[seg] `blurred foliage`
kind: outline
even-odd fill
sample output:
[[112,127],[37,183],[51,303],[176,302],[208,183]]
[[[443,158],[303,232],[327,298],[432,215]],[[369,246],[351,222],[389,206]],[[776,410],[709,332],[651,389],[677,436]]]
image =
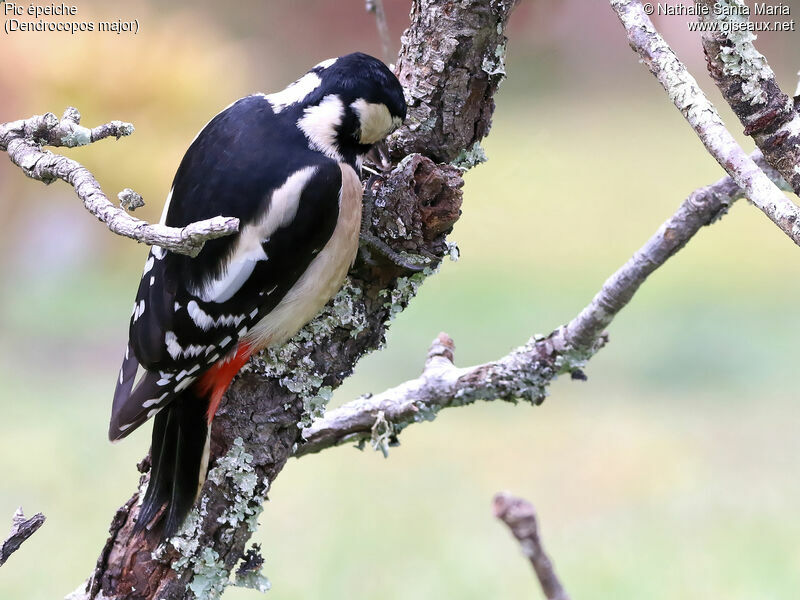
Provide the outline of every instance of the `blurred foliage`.
[[[389,459],[345,448],[291,462],[276,482],[259,533],[275,598],[521,598],[537,594],[532,574],[506,530],[489,516],[492,493],[507,487],[538,506],[546,542],[573,598],[789,598],[800,588],[800,456],[796,386],[799,275],[794,245],[744,200],[655,274],[611,327],[611,343],[590,363],[587,383],[557,381],[542,408],[489,404],[445,412],[436,422],[408,429]],[[334,399],[338,404],[367,391],[379,391],[419,373],[428,343],[441,329],[455,337],[459,365],[489,360],[571,318],[691,191],[720,177],[721,172],[628,49],[604,3],[550,0],[523,4],[513,20],[509,77],[500,94],[494,128],[485,145],[490,161],[467,175],[464,214],[453,235],[463,259],[445,265],[393,325],[386,350],[366,358]],[[86,576],[100,551],[112,513],[127,497],[138,479],[134,466],[149,446],[147,427],[118,446],[106,443],[109,404],[145,248],[113,236],[84,212],[66,185],[31,182],[0,159],[0,306],[0,474],[0,520],[21,505],[47,514],[48,522],[0,571],[0,598],[35,600],[63,596]],[[226,6],[204,0],[194,2],[79,3],[81,18],[139,18],[143,28],[138,36],[17,35],[0,37],[0,121],[77,105],[89,126],[111,119],[131,120],[138,129],[133,137],[69,152],[95,173],[110,197],[130,185],[149,201],[141,216],[155,221],[181,153],[204,122],[233,99],[253,91],[279,89],[310,63],[355,49],[378,52],[377,37],[362,3],[244,1]],[[778,74],[793,73],[797,37],[771,37],[764,44]],[[697,41],[662,22],[677,50],[702,70]],[[386,2],[394,34],[407,22],[407,1]],[[255,591],[231,590],[227,598],[255,598]]]

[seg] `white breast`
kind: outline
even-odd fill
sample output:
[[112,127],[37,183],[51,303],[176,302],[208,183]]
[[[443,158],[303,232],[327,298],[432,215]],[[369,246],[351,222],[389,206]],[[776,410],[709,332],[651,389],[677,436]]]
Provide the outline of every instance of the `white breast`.
[[324,305],[339,291],[354,260],[358,249],[363,189],[356,173],[349,165],[340,163],[342,174],[342,187],[339,200],[339,216],[333,234],[319,254],[313,259],[308,268],[275,308],[252,328],[243,340],[256,351],[269,346],[280,345],[292,337],[297,331],[318,314]]

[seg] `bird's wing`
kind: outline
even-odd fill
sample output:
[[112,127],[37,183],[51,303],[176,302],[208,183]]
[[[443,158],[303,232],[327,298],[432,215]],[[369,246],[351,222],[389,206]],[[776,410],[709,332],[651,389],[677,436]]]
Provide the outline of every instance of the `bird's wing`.
[[[238,338],[276,306],[332,236],[338,217],[343,172],[337,163],[318,154],[297,149],[294,155],[274,139],[274,132],[260,132],[269,116],[250,98],[233,105],[210,122],[192,144],[179,167],[165,212],[167,225],[180,226],[221,213],[241,219],[239,233],[207,242],[199,255],[193,259],[154,247],[148,256],[130,323],[130,339],[114,396],[109,436],[113,440],[124,437],[170,402],[175,395],[193,383],[197,377],[236,348]],[[256,157],[265,157],[265,151],[254,152],[255,144],[265,140],[274,142],[266,161],[255,163]],[[143,371],[138,382],[134,382],[137,371]]]

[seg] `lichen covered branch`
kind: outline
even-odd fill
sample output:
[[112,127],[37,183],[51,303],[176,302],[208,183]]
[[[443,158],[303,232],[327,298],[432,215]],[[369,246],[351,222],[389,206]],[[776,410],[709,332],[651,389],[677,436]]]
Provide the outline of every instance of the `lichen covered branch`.
[[[231,234],[238,230],[238,219],[221,216],[190,224],[181,228],[149,223],[134,217],[109,201],[92,173],[72,159],[44,150],[43,146],[70,148],[89,144],[110,137],[118,138],[132,134],[134,130],[132,124],[115,121],[90,129],[80,125],[80,114],[75,108],[68,108],[61,119],[50,113],[0,125],[0,150],[7,152],[12,162],[21,168],[25,175],[48,184],[60,179],[72,185],[85,207],[114,233],[151,245],[157,245],[174,252],[196,256],[206,241]],[[124,190],[120,197],[124,207],[132,209],[142,204],[140,195],[134,202],[133,190]]]
[[530,561],[545,596],[549,600],[571,600],[555,572],[554,567],[542,544],[536,512],[532,504],[525,499],[513,496],[506,492],[497,494],[493,501],[493,511],[495,516],[506,524],[514,537],[518,540],[525,555]]
[[10,532],[6,539],[0,545],[0,567],[4,564],[12,554],[18,550],[24,542],[32,536],[44,523],[46,519],[44,515],[39,512],[32,517],[25,519],[21,506],[12,517],[12,527]]
[[778,170],[791,185],[794,193],[800,193],[800,113],[793,99],[782,91],[775,76],[766,59],[754,46],[756,35],[747,28],[749,9],[742,0],[702,0],[709,9],[702,19],[709,22],[715,22],[717,31],[705,31],[702,35],[703,46],[710,75],[745,128],[745,134],[750,135],[771,165]]
[[365,6],[367,11],[375,15],[377,29],[381,44],[382,54],[382,58],[387,64],[391,63],[392,57],[390,48],[391,40],[386,13],[384,7],[383,0],[366,0]]
[[[398,434],[412,423],[431,420],[444,408],[467,405],[479,400],[526,400],[537,405],[544,400],[549,384],[560,374],[570,373],[575,378],[582,378],[582,367],[605,342],[604,330],[650,275],[683,247],[700,229],[721,217],[735,201],[743,196],[743,192],[729,176],[716,183],[693,191],[677,210],[633,256],[607,280],[595,297],[573,320],[544,338],[536,338],[497,361],[466,368],[458,368],[453,365],[454,343],[443,333],[431,346],[424,371],[420,377],[378,394],[360,398],[328,412],[303,430],[303,442],[294,454],[298,457],[345,443],[362,444],[369,440],[375,448],[385,451],[387,442],[396,442]],[[768,166],[757,150],[752,157],[778,185],[789,188],[777,172]]]
[[664,88],[675,105],[685,117],[709,152],[745,192],[746,196],[798,245],[800,245],[800,209],[785,196],[768,177],[741,148],[726,128],[715,108],[703,93],[695,80],[658,33],[638,0],[611,0],[611,5],[626,30],[629,42]]
[[[211,437],[212,473],[185,528],[167,545],[157,549],[155,541],[132,532],[138,509],[138,492],[118,511],[110,529],[110,535],[91,578],[72,598],[171,599],[194,597],[196,590],[213,597],[233,583],[229,575],[243,562],[251,563],[246,548],[268,489],[302,439],[302,427],[318,417],[333,389],[351,374],[358,359],[383,344],[390,319],[404,309],[426,277],[433,273],[450,251],[445,238],[460,215],[464,164],[450,165],[449,160],[470,149],[488,132],[494,94],[500,81],[504,55],[497,50],[506,46],[505,30],[514,0],[470,0],[454,3],[437,0],[413,0],[412,22],[403,40],[427,40],[426,45],[405,43],[396,68],[402,80],[414,80],[405,88],[417,110],[426,102],[436,103],[426,111],[441,115],[444,94],[454,103],[453,79],[459,80],[459,93],[473,100],[468,110],[450,110],[446,122],[421,124],[412,119],[389,140],[391,164],[366,182],[364,232],[391,252],[374,252],[374,247],[362,249],[344,288],[317,317],[286,345],[257,356],[231,386],[215,418]],[[427,13],[440,11],[447,6],[452,18],[430,20]],[[448,65],[448,70],[430,71],[428,59]],[[450,41],[455,37],[470,40],[456,52]],[[415,151],[404,151],[404,145],[420,138]],[[429,41],[442,41],[438,59]],[[423,265],[423,269],[408,270],[404,264]],[[426,98],[418,92],[424,88],[434,93]],[[492,74],[482,67],[492,63]],[[407,261],[392,260],[393,256],[405,257]]]

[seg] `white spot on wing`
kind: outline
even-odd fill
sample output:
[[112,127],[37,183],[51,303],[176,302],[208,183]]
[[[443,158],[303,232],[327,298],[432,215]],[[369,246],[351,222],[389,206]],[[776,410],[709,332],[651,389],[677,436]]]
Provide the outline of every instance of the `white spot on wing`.
[[226,336],[219,344],[219,348],[223,348],[226,346],[232,341],[232,337],[230,336]]
[[200,308],[196,301],[190,301],[187,306],[187,310],[194,323],[200,328],[206,331],[212,327],[229,326],[233,326],[237,327],[244,319],[244,315],[221,315],[215,319]]
[[173,359],[177,359],[181,354],[182,348],[178,342],[177,338],[174,332],[168,330],[165,334],[165,342],[167,349],[169,353]]
[[205,345],[197,345],[191,344],[183,350],[183,355],[188,358],[194,357],[202,354],[206,347]]
[[196,378],[192,377],[187,377],[187,378],[177,384],[174,391],[178,392],[189,387],[194,380]]
[[143,275],[145,275],[152,269],[155,260],[153,256],[149,256],[147,260],[144,268]]
[[249,315],[250,319],[253,319],[258,313],[259,308],[255,308]]
[[166,254],[166,250],[165,250],[159,246],[152,246],[152,255],[156,258],[154,259],[159,260],[163,259]]
[[157,405],[161,399],[157,399],[153,398],[154,399],[149,399],[143,402],[142,405],[143,408],[148,408]]
[[138,304],[134,305],[133,321],[136,322],[139,317],[144,313],[145,309],[145,302],[143,298]]

